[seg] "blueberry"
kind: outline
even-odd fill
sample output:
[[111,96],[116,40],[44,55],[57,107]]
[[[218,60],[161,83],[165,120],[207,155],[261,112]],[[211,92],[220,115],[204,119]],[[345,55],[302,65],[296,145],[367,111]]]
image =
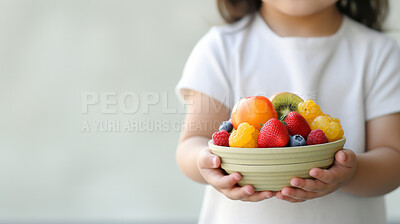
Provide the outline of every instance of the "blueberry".
[[229,121],[225,121],[223,122],[222,122],[219,128],[219,131],[224,130],[225,130],[229,133],[233,130],[233,126],[231,122]]
[[289,142],[289,146],[292,147],[298,146],[302,146],[306,145],[306,142],[304,138],[300,135],[293,135],[295,136],[291,136]]

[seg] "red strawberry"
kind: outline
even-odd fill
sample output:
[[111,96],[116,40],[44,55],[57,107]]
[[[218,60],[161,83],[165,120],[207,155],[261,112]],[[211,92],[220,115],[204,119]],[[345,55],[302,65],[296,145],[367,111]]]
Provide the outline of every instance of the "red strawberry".
[[287,129],[284,124],[282,124],[279,120],[275,118],[271,118],[265,123],[260,131],[257,142],[259,148],[272,147],[283,147],[287,145],[289,140],[289,134]]
[[287,123],[287,126],[286,126],[289,132],[289,134],[293,136],[298,134],[302,136],[305,140],[309,134],[311,131],[311,130],[307,122],[303,116],[297,112],[293,111],[286,115],[284,122]]
[[213,144],[221,146],[229,146],[229,134],[226,130],[222,130],[217,132],[216,132],[212,135],[213,143]]
[[324,132],[320,129],[316,129],[312,131],[311,131],[307,138],[307,142],[306,143],[307,145],[311,145],[327,143],[329,141]]

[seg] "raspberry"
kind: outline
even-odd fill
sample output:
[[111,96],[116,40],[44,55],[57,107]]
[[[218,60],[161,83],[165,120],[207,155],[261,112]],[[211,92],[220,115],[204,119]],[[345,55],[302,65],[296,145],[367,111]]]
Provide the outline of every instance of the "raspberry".
[[298,109],[299,113],[304,117],[309,125],[311,125],[312,121],[318,116],[323,114],[321,110],[319,105],[318,105],[312,100],[306,100],[300,103],[299,102]]
[[315,118],[311,125],[310,125],[312,130],[319,129],[323,131],[330,142],[338,140],[342,138],[344,134],[342,127],[338,118],[332,118],[331,116],[327,115],[323,115]]
[[316,129],[312,131],[311,131],[307,138],[307,145],[311,145],[327,143],[328,142],[328,138],[326,137],[324,132],[320,129]]
[[213,142],[215,145],[224,146],[229,146],[229,133],[225,130],[220,130],[222,131],[215,132],[212,136]]
[[252,148],[257,148],[257,140],[259,133],[260,132],[251,125],[245,122],[244,122],[240,124],[239,123],[238,129],[233,131],[230,136],[229,139],[229,144],[231,147]]
[[232,123],[229,121],[225,121],[223,122],[222,122],[219,128],[219,131],[224,130],[225,130],[229,133],[232,131],[233,127]]

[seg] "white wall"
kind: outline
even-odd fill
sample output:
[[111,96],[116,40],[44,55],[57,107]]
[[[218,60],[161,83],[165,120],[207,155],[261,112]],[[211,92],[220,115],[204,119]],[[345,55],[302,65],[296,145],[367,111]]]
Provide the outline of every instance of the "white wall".
[[389,16],[386,21],[386,33],[390,36],[396,39],[400,45],[400,22],[399,24],[400,18],[400,1],[398,0],[389,0],[390,6]]
[[[181,174],[175,163],[175,148],[179,134],[174,125],[183,119],[183,108],[177,101],[173,89],[180,76],[183,65],[194,44],[212,25],[220,21],[213,0],[201,1],[188,0],[154,1],[124,0],[35,0],[7,0],[0,3],[0,221],[64,220],[155,221],[160,220],[195,221],[198,215],[203,191],[203,187],[190,181]],[[119,108],[124,105],[121,101],[110,105],[110,109],[118,109],[116,113],[102,114],[102,106],[106,105],[104,94],[118,95],[109,97],[111,101],[132,90],[141,99],[138,111],[132,114],[123,113]],[[390,221],[400,220],[400,215],[395,208],[400,206],[400,190],[388,195],[388,214]],[[145,129],[134,132],[124,131],[123,127],[128,122],[149,124],[153,121],[166,123],[160,130]],[[92,92],[99,94],[101,103],[89,106],[88,114],[82,112],[82,95]],[[121,130],[112,129],[96,131],[93,122],[120,122]],[[133,98],[126,98],[127,107],[134,108]],[[389,25],[396,26],[400,18],[390,20]],[[89,131],[81,130],[87,121],[90,127]],[[153,97],[161,97],[156,104]],[[169,113],[174,107],[178,113]],[[400,10],[398,2],[395,9]]]
[[[180,108],[173,90],[180,76],[183,65],[195,42],[206,32],[213,20],[211,14],[216,15],[212,1],[191,1],[183,0],[159,1],[68,0],[62,1],[44,0],[0,1],[0,213],[0,220],[196,220],[202,195],[202,187],[186,179],[180,172],[175,163],[175,150],[179,132],[166,130],[157,131],[148,129],[134,132],[115,131],[97,132],[93,130],[93,121],[120,121],[122,126],[125,122],[150,121],[169,122],[182,121],[183,110],[175,114],[163,113],[163,107]],[[126,115],[120,111],[114,114],[101,114],[102,103],[89,107],[89,114],[82,114],[81,95],[90,91],[101,94],[113,91],[120,95],[133,90],[141,99],[151,94],[163,96],[167,93],[168,101],[162,100],[155,105],[150,105],[146,114],[147,104],[142,100],[138,112]],[[81,132],[82,126],[87,120],[91,126],[91,132]],[[127,98],[127,104],[134,107],[132,98]]]

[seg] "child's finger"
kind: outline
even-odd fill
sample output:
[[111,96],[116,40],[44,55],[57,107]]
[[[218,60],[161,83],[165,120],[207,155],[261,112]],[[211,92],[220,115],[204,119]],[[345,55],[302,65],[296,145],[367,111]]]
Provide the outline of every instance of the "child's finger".
[[306,191],[314,192],[318,192],[322,191],[327,188],[327,184],[321,181],[317,180],[306,179],[298,178],[292,178],[290,182],[290,184],[294,187],[296,187],[302,189]]
[[322,169],[318,168],[312,168],[309,172],[310,176],[311,176],[327,184],[334,184],[336,181],[336,175],[335,175],[329,170]]
[[256,192],[253,194],[245,198],[240,199],[243,201],[249,201],[254,202],[261,201],[263,200],[272,198],[274,196],[274,192],[270,191],[259,191],[261,192]]
[[306,200],[297,199],[287,196],[283,195],[282,192],[277,192],[276,194],[276,198],[287,201],[294,203],[303,202]]
[[198,167],[203,169],[218,168],[220,165],[221,161],[219,157],[211,153],[211,151],[209,148],[205,148],[199,152],[197,160],[198,164]]
[[204,169],[202,170],[203,176],[207,181],[209,184],[218,189],[228,189],[233,187],[241,179],[241,175],[238,173],[233,173],[229,175],[225,175],[222,171],[221,169]]
[[351,150],[343,149],[344,150],[339,150],[335,155],[335,164],[344,166],[349,167],[351,168],[355,166],[356,161],[356,157],[355,153]]
[[232,200],[240,200],[249,196],[255,193],[254,188],[250,185],[245,185],[247,186],[239,187],[233,187],[229,189],[220,189],[221,194],[222,193],[228,198]]
[[319,193],[316,192],[306,191],[302,189],[296,189],[288,187],[284,187],[281,191],[282,195],[290,197],[295,199],[304,200],[315,199],[313,198],[319,197]]

